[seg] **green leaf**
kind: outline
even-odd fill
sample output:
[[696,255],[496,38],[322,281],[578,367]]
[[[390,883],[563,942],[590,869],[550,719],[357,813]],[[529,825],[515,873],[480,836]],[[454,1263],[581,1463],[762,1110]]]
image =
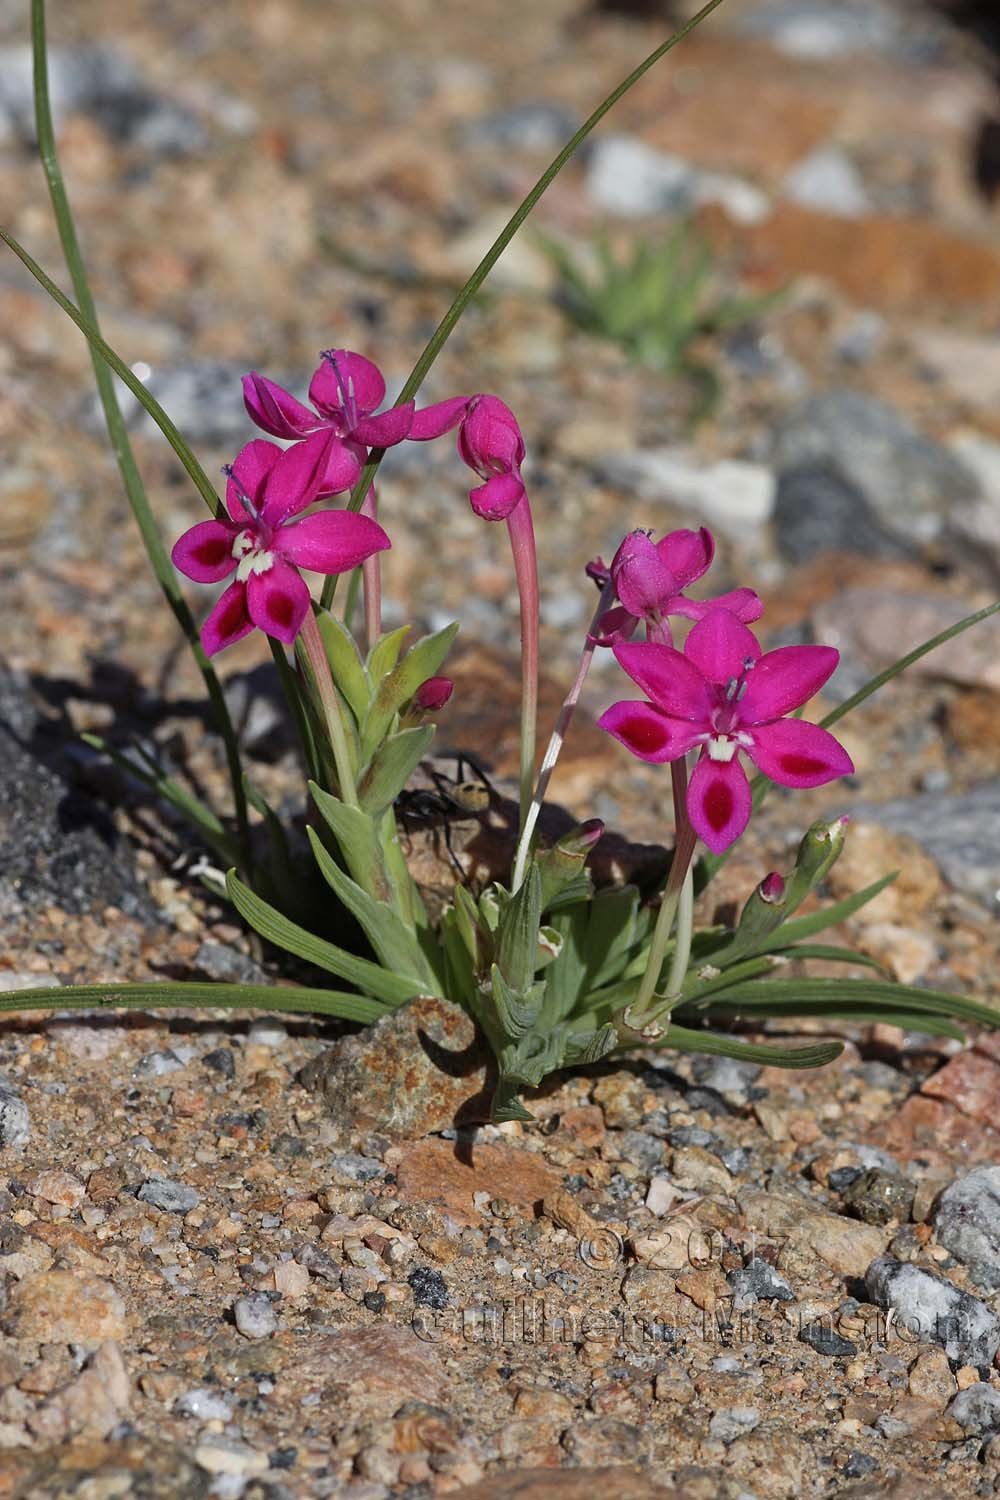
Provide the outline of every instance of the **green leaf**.
[[317,622],[335,685],[346,701],[359,726],[368,708],[371,694],[371,686],[354,637],[338,618],[321,610],[317,616]]
[[385,1006],[363,995],[314,988],[201,982],[154,982],[145,983],[81,985],[0,992],[0,1013],[40,1010],[100,1009],[106,1007],[143,1008],[191,1008],[256,1010],[324,1015],[370,1024],[388,1013]]
[[248,923],[266,940],[314,965],[334,974],[388,1005],[394,1007],[422,993],[422,986],[406,978],[389,973],[371,961],[352,954],[298,926],[264,901],[240,881],[233,870],[227,875],[227,889],[235,907]]
[[898,872],[891,872],[858,892],[806,915],[784,923],[771,940],[756,951],[765,953],[786,949],[806,938],[839,924],[870,901],[898,877]]
[[366,763],[383,739],[395,715],[427,679],[435,675],[445,660],[459,628],[457,622],[416,642],[400,663],[378,683],[362,727],[362,764]]
[[[663,1036],[654,1043],[658,1048],[670,1048],[681,1051],[725,1056],[766,1065],[789,1068],[816,1068],[827,1065],[843,1052],[843,1043],[834,1041],[811,1044],[804,1047],[787,1047],[743,1042],[730,1037],[685,1028],[671,1023]],[[628,1050],[627,1044],[620,1050]]]
[[371,815],[362,809],[350,806],[315,784],[310,782],[309,790],[316,807],[334,835],[350,875],[370,894],[379,899],[387,899],[390,892],[377,826]]
[[530,1033],[538,1018],[544,989],[541,983],[530,984],[525,991],[515,991],[505,980],[498,967],[495,963],[491,969],[491,991],[495,1016],[504,1039],[518,1040]]
[[408,624],[382,635],[368,653],[367,670],[372,683],[377,686],[396,666],[404,642],[411,628]]
[[206,841],[223,859],[227,865],[238,863],[239,851],[216,815],[180,783],[160,769],[153,760],[136,746],[137,753],[141,755],[145,765],[139,765],[127,755],[117,750],[98,735],[83,733],[80,738],[87,744],[105,755],[122,771],[152,789],[191,822],[199,830]]
[[378,747],[358,784],[358,794],[361,807],[374,818],[380,817],[394,802],[429,749],[436,731],[434,724],[425,724],[401,730],[385,739]]
[[871,968],[884,973],[884,966],[872,956],[847,947],[830,944],[811,944],[801,943],[787,948],[766,950],[771,954],[798,961],[812,960],[845,964]]
[[825,1021],[844,1021],[859,1024],[883,1023],[932,1035],[948,1036],[964,1042],[964,1034],[954,1022],[930,1011],[905,1009],[862,1001],[842,1002],[773,999],[768,1005],[744,1006],[727,1004],[724,996],[714,997],[704,1008],[678,1007],[674,1014],[681,1023],[688,1020],[712,1024],[730,1023],[745,1020],[759,1024],[763,1019],[790,1020],[818,1018]]
[[975,1001],[946,992],[869,979],[804,978],[743,981],[715,995],[715,1001],[726,1000],[733,1008],[748,1012],[752,1008],[767,1011],[771,1005],[784,999],[796,1003],[813,1001],[834,1004],[844,1001],[894,1006],[910,1011],[928,1011],[993,1028],[1000,1026],[1000,1011]]
[[325,879],[340,901],[359,923],[384,969],[406,980],[421,994],[437,994],[438,987],[413,932],[405,927],[398,916],[388,904],[376,900],[337,866],[312,828],[307,828],[313,854]]
[[508,984],[516,991],[525,990],[531,983],[535,972],[541,912],[541,882],[537,867],[532,863],[520,888],[506,903],[501,916],[496,947],[496,963]]

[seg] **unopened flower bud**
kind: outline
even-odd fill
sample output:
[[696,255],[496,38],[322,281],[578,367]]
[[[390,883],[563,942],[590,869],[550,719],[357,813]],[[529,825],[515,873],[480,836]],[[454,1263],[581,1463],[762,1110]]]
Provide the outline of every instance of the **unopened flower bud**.
[[444,706],[452,696],[454,685],[452,680],[444,676],[435,676],[426,680],[417,691],[414,697],[414,705],[423,712],[435,712]]
[[762,881],[759,888],[761,899],[769,904],[778,904],[783,901],[785,894],[785,880],[778,872],[771,872]]

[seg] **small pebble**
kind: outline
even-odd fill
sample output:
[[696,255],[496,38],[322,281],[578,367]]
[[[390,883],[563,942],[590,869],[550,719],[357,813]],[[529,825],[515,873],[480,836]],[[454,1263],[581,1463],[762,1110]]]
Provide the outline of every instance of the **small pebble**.
[[449,1295],[447,1285],[441,1272],[432,1268],[418,1266],[413,1269],[407,1278],[408,1283],[413,1291],[415,1304],[427,1306],[440,1311],[449,1305]]
[[273,1305],[268,1297],[262,1293],[237,1298],[232,1309],[237,1329],[247,1339],[263,1339],[274,1333],[278,1326],[278,1319]]
[[805,1325],[798,1335],[800,1340],[806,1343],[819,1353],[828,1357],[852,1358],[857,1354],[857,1346],[852,1342],[844,1338],[829,1326],[821,1322]]
[[206,1388],[193,1388],[179,1396],[174,1404],[174,1411],[181,1415],[189,1416],[201,1421],[219,1420],[228,1422],[232,1415],[232,1405],[217,1391]]
[[217,1072],[224,1078],[231,1079],[235,1077],[235,1059],[231,1048],[223,1046],[208,1053],[202,1058],[202,1063],[207,1067]]
[[186,1213],[197,1207],[201,1200],[200,1195],[195,1189],[185,1184],[166,1179],[153,1177],[142,1184],[137,1195],[139,1200],[165,1212],[178,1213]]
[[0,1091],[0,1148],[11,1147],[20,1147],[27,1144],[31,1135],[31,1124],[28,1108],[21,1097],[3,1087]]

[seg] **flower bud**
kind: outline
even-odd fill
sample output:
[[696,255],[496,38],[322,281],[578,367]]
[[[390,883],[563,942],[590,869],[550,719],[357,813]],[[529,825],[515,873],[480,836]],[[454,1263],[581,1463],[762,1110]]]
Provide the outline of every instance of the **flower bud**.
[[778,872],[771,872],[762,881],[759,888],[761,899],[767,903],[773,905],[781,903],[785,895],[785,880]]
[[425,681],[418,689],[414,697],[414,706],[423,712],[435,712],[447,704],[453,693],[454,685],[452,680],[444,676],[433,676]]

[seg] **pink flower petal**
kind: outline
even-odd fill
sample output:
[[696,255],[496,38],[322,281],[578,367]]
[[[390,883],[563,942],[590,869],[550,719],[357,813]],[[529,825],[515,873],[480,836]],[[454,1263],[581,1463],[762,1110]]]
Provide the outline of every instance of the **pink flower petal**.
[[268,476],[283,452],[277,445],[261,438],[250,442],[242,448],[231,466],[233,477],[227,481],[226,498],[226,507],[233,520],[244,525],[252,518],[239,496],[240,491],[246,494],[258,511],[262,508],[265,488]]
[[279,385],[254,371],[243,377],[244,402],[248,415],[257,426],[279,438],[294,439],[305,436],[319,425],[316,413],[305,406]]
[[679,590],[680,584],[673,572],[665,565],[660,551],[644,531],[633,531],[624,540],[611,564],[611,572],[620,601],[634,616],[644,618],[661,613],[668,602]]
[[438,403],[432,404],[416,412],[408,436],[412,440],[424,441],[436,438],[455,427],[464,418],[469,398],[460,395]]
[[295,566],[326,574],[335,574],[353,569],[377,552],[389,548],[391,542],[382,527],[368,516],[344,510],[333,510],[320,512],[282,527],[275,535],[274,550],[282,557]]
[[377,416],[363,417],[356,422],[352,431],[352,437],[370,447],[379,447],[384,448],[396,445],[409,435],[414,413],[414,403],[410,401],[390,408]]
[[333,437],[331,429],[331,441],[327,451],[327,460],[316,498],[325,498],[352,490],[359,476],[368,451],[362,446]]
[[835,648],[824,646],[788,646],[763,654],[748,675],[746,692],[740,704],[740,722],[745,725],[761,724],[782,717],[805,703],[818,692],[835,670],[840,656]]
[[675,575],[681,588],[685,588],[708,570],[714,558],[715,546],[713,536],[707,528],[703,527],[698,530],[680,529],[666,535],[655,545],[665,567]]
[[800,788],[815,787],[853,772],[855,768],[850,757],[833,735],[814,724],[802,720],[788,719],[758,726],[752,730],[753,746],[747,752],[761,771],[772,780],[786,786]]
[[260,512],[267,526],[280,527],[287,518],[305,509],[315,501],[326,476],[330,452],[342,445],[329,429],[322,429],[279,454],[267,477],[264,488],[264,502]]
[[623,607],[617,606],[604,612],[599,619],[590,637],[599,646],[611,646],[629,641],[634,633],[639,622],[636,617]]
[[206,654],[210,657],[241,639],[252,631],[254,626],[247,609],[247,588],[243,582],[235,582],[223,592],[203,624],[201,630],[201,641]]
[[751,813],[752,797],[747,777],[736,756],[730,762],[713,761],[707,753],[701,756],[691,776],[688,788],[687,807],[692,827],[713,853],[723,853],[745,830]]
[[493,521],[506,520],[525,495],[525,486],[516,474],[496,474],[485,483],[468,492],[473,511],[483,519]]
[[516,472],[525,455],[525,447],[518,423],[509,407],[497,397],[490,395],[478,395],[471,399],[459,432],[458,449],[462,460],[487,480],[491,474]]
[[709,610],[690,632],[684,647],[685,655],[700,671],[708,681],[723,685],[733,678],[740,678],[746,669],[746,661],[755,662],[761,655],[760,645],[748,628],[726,609],[713,608]]
[[763,613],[763,605],[758,595],[752,590],[743,588],[706,600],[694,600],[681,593],[668,600],[662,611],[665,616],[677,615],[696,621],[700,620],[711,611],[719,608],[726,609],[744,623],[756,620]]
[[206,520],[189,529],[175,543],[171,555],[172,563],[181,573],[199,583],[214,583],[220,581],[235,570],[237,563],[232,548],[239,529],[236,525],[217,520]]
[[367,358],[354,352],[340,349],[325,351],[320,365],[312,377],[309,389],[309,399],[321,412],[344,418],[348,431],[359,418],[376,410],[385,398],[385,382],[377,366]]
[[651,704],[627,699],[613,705],[598,719],[598,725],[617,739],[636,757],[649,763],[659,764],[675,760],[686,753],[698,740],[698,728],[682,720],[673,718]]
[[247,608],[251,621],[266,634],[286,644],[292,644],[298,635],[310,605],[309,589],[296,569],[277,557],[268,571],[259,574],[251,573],[246,586]]
[[698,669],[679,650],[654,642],[637,642],[615,646],[614,654],[622,668],[659,708],[674,717],[709,727],[711,704],[705,681]]

